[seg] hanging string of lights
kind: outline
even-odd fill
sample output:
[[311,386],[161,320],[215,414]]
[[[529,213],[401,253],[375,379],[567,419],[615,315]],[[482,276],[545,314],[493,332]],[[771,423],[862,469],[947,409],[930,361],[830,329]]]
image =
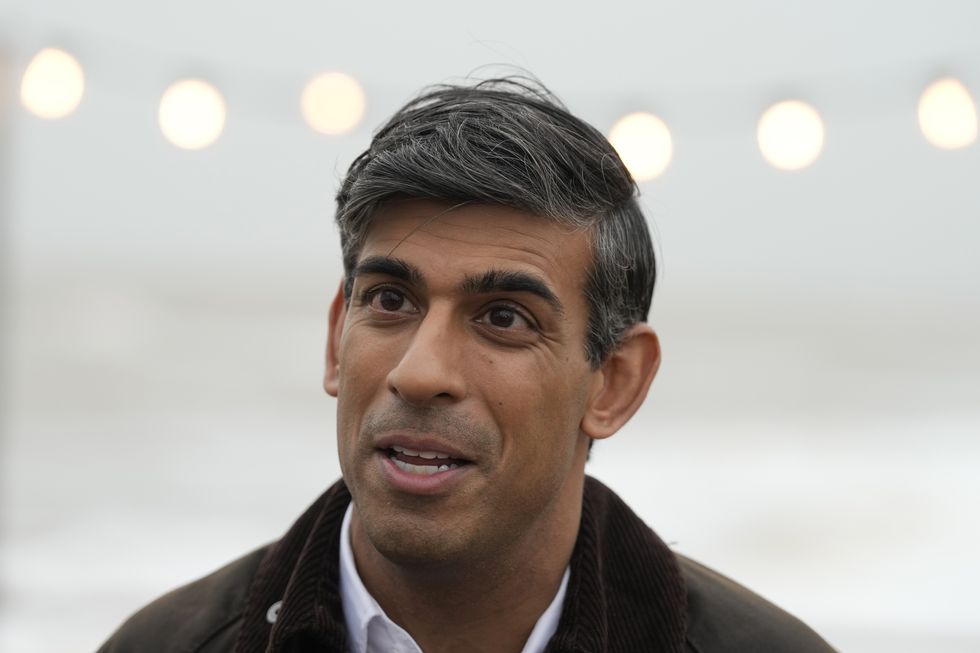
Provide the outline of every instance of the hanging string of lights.
[[[808,167],[820,156],[825,140],[824,124],[816,108],[795,98],[775,103],[762,113],[756,128],[759,150],[765,161],[779,170],[796,171]],[[177,147],[193,150],[209,147],[221,136],[227,114],[227,107],[221,93],[209,82],[198,79],[183,79],[169,86],[161,96],[158,115],[160,129],[166,138]],[[45,48],[35,55],[25,70],[21,83],[20,95],[23,106],[37,116],[52,120],[64,118],[77,109],[84,95],[85,81],[83,68],[72,55],[60,49]],[[919,125],[923,135],[930,144],[943,149],[957,149],[969,146],[977,140],[978,122],[976,105],[968,89],[958,79],[944,78],[931,83],[921,94],[917,108]],[[308,81],[301,94],[300,107],[304,120],[314,131],[329,135],[343,134],[355,128],[364,116],[366,100],[364,92],[357,80],[342,72],[325,72]],[[649,113],[639,112],[624,116],[613,125],[608,137],[636,179],[646,181],[659,177],[669,167],[674,147],[670,130],[662,119]]]

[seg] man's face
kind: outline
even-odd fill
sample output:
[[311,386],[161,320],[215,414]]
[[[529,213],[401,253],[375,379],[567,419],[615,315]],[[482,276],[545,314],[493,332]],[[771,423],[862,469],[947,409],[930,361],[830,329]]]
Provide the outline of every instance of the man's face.
[[387,204],[375,215],[360,254],[349,305],[332,319],[331,348],[334,365],[328,365],[325,388],[338,397],[338,449],[343,475],[354,499],[355,513],[372,545],[390,560],[416,564],[487,558],[529,536],[545,536],[568,514],[569,497],[580,491],[588,439],[579,426],[591,391],[601,374],[592,370],[585,356],[587,309],[583,288],[591,257],[586,231],[575,231],[544,218],[497,206],[467,205],[447,211],[451,205],[433,201],[407,200]]

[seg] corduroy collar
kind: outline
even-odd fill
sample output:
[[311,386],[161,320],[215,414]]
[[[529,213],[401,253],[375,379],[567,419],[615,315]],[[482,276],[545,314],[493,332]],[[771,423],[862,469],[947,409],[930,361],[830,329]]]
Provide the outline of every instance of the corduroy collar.
[[[622,652],[681,653],[684,649],[687,621],[686,590],[673,552],[613,492],[594,479],[586,477],[581,524],[571,562],[571,575],[560,623],[547,648],[547,653],[617,653]],[[346,629],[339,591],[339,532],[350,495],[342,480],[337,482],[309,508],[281,539],[268,550],[251,585],[235,653],[296,653],[308,651],[346,651]],[[270,606],[282,601],[274,623],[270,623]]]

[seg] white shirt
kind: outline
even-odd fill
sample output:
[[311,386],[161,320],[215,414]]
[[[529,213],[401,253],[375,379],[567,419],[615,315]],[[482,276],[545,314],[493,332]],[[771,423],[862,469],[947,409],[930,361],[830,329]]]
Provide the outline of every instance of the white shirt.
[[[357,571],[350,542],[350,523],[352,512],[352,503],[348,508],[343,519],[340,537],[340,591],[351,653],[422,653],[421,649],[408,633],[389,618],[366,589]],[[552,602],[539,618],[523,648],[521,653],[542,653],[557,628],[571,570],[566,567],[560,586]]]

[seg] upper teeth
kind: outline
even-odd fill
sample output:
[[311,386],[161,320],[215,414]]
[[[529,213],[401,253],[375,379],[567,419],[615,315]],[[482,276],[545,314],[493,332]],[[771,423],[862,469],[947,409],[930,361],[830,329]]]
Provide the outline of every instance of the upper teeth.
[[391,448],[395,451],[409,456],[418,457],[425,459],[447,459],[451,456],[443,453],[430,451],[420,451],[398,446],[392,446]]

